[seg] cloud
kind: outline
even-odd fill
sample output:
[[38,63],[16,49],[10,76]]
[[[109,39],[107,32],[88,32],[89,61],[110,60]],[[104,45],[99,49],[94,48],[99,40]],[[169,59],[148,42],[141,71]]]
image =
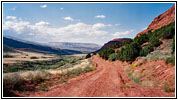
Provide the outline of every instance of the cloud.
[[94,29],[103,28],[107,25],[101,23],[97,23],[92,26]]
[[82,22],[74,23],[76,24],[71,24],[61,27],[51,27],[49,23],[50,22],[41,21],[33,24],[28,21],[25,21],[17,19],[18,20],[13,20],[5,21],[3,24],[3,30],[6,31],[10,31],[13,33],[18,34],[22,34],[24,35],[32,41],[43,42],[55,42],[59,41],[68,42],[81,42],[85,43],[86,42],[90,42],[97,43],[101,41],[100,39],[103,37],[108,35],[108,32],[104,30],[103,29],[103,28],[108,27],[110,27],[110,24],[106,25],[102,23],[88,24]]
[[116,32],[113,34],[112,35],[116,37],[124,35],[127,35],[135,31],[133,30],[128,30],[126,31],[122,31]]
[[64,20],[71,21],[75,20],[69,16],[68,16],[64,18]]
[[14,16],[6,16],[6,19],[13,19],[13,20],[17,18]]
[[43,21],[41,21],[37,23],[34,25],[41,26],[49,25],[49,23],[44,21]]
[[64,10],[64,8],[60,8],[60,10]]
[[111,24],[106,25],[109,27],[110,27],[114,26]]
[[14,7],[12,8],[8,9],[14,11],[16,10],[16,7]]
[[122,24],[115,24],[115,26],[120,26]]
[[42,5],[39,7],[44,8],[48,7],[46,6],[48,5]]
[[101,28],[107,27],[111,27],[113,25],[110,24],[106,25],[102,23],[97,23],[92,26],[92,27],[96,29]]
[[103,15],[98,15],[96,16],[95,17],[95,18],[99,18],[103,19],[107,17]]
[[6,30],[11,30],[17,33],[18,34],[20,34],[28,30],[26,30],[27,27],[30,23],[26,21],[22,21],[18,20],[20,21],[14,20],[10,21],[6,21],[4,24],[3,22],[3,29]]

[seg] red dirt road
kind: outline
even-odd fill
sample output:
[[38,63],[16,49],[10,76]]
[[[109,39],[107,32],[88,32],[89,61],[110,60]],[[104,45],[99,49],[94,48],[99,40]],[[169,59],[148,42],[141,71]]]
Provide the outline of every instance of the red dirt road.
[[[28,96],[33,97],[166,97],[175,96],[173,95],[165,92],[161,89],[157,88],[151,88],[140,86],[136,84],[131,80],[129,78],[123,69],[123,66],[126,66],[122,63],[118,63],[118,65],[117,66],[113,64],[110,62],[104,60],[97,56],[93,56],[92,59],[93,62],[97,65],[97,69],[95,71],[91,72],[85,74],[70,80],[66,83],[57,85],[50,88],[49,91],[45,92],[42,91],[33,93]],[[125,84],[128,83],[132,86],[130,87],[123,87],[123,84]]]

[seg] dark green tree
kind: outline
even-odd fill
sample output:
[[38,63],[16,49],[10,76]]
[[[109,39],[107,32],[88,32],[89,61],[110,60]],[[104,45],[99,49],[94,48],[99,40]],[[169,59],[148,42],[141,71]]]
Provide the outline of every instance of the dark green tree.
[[140,56],[145,56],[149,54],[149,53],[153,51],[153,46],[149,44],[149,45],[146,46],[142,48],[140,52]]
[[129,44],[133,42],[133,39],[127,39],[129,40],[125,40],[122,44],[122,46],[125,45]]
[[102,57],[104,59],[108,60],[110,54],[114,53],[115,51],[111,48],[107,48],[99,52],[100,57]]
[[90,52],[89,54],[87,54],[85,58],[86,58],[86,59],[91,57],[91,56]]
[[122,60],[127,61],[134,61],[139,55],[139,54],[141,47],[142,46],[138,45],[139,44],[134,42],[128,45],[125,45],[127,46],[123,49],[122,54]]
[[148,34],[141,34],[141,35],[134,38],[134,42],[139,43],[137,44],[141,45],[149,40],[148,36],[146,35]]
[[153,47],[157,47],[161,45],[163,43],[156,37],[151,37],[149,41]]

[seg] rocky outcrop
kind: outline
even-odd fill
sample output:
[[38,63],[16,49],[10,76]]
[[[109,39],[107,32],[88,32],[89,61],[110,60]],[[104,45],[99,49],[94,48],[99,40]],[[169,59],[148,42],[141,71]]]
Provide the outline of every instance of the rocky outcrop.
[[152,32],[155,30],[167,25],[175,21],[175,5],[172,6],[172,7],[162,14],[158,16],[155,18],[154,19],[148,27],[147,29],[137,34],[138,37],[139,35],[145,33],[149,31],[153,31]]

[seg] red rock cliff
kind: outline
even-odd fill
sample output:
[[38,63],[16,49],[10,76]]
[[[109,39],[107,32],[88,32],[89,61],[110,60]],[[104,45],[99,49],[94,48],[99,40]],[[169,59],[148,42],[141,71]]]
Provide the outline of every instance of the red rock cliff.
[[138,37],[139,35],[149,31],[153,31],[152,32],[155,30],[167,25],[175,21],[175,5],[172,6],[172,7],[162,14],[158,16],[155,18],[154,19],[148,27],[147,29],[137,34]]

